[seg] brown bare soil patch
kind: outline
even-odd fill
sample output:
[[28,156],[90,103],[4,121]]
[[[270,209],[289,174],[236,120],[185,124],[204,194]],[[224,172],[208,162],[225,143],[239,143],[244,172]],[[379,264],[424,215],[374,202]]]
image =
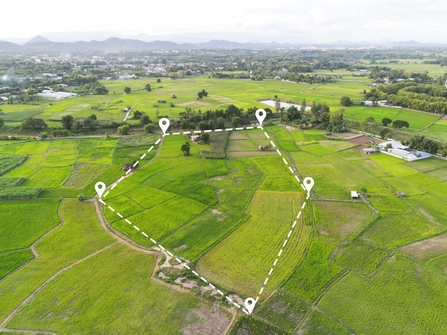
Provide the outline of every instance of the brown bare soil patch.
[[410,244],[400,248],[400,250],[418,260],[427,260],[434,257],[447,253],[447,233],[442,235],[438,236],[421,241]]
[[203,308],[199,309],[198,308],[189,310],[184,322],[184,324],[181,329],[181,333],[187,335],[209,334],[211,335],[224,334],[228,327],[230,323],[228,315],[222,310],[220,310],[218,303],[214,303],[211,310]]
[[185,102],[177,105],[180,106],[186,106],[194,104],[206,106],[211,105],[211,103],[205,101],[195,100],[193,101]]
[[239,131],[233,131],[230,135],[229,139],[247,139],[246,135],[243,132]]
[[247,157],[266,156],[271,156],[277,154],[276,151],[246,151],[244,152],[227,152],[227,156],[231,158]]

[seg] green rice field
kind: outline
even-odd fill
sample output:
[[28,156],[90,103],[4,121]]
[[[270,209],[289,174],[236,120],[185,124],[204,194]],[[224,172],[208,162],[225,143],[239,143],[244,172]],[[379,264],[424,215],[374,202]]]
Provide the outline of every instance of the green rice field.
[[[410,163],[384,154],[364,155],[361,144],[327,135],[322,129],[272,125],[261,129],[210,133],[210,144],[193,142],[185,135],[135,134],[36,140],[0,140],[0,333],[21,330],[34,333],[54,332],[62,334],[348,334],[442,334],[446,332],[444,288],[447,281],[447,249],[443,245],[447,227],[445,216],[447,201],[447,161],[437,157]],[[49,104],[43,101],[37,106],[4,105],[8,123],[18,122],[27,115],[56,119],[69,114],[79,117],[91,115],[91,105],[109,100],[110,107],[97,113],[101,121],[123,120],[121,109],[131,104],[156,119],[155,112],[174,118],[188,106],[195,109],[226,108],[230,102],[241,108],[264,107],[258,100],[278,94],[283,100],[327,102],[333,112],[338,110],[341,94],[358,101],[369,78],[349,78],[326,85],[294,84],[273,80],[259,81],[218,79],[200,77],[174,80],[164,77],[159,85],[155,78],[126,81],[111,80],[102,82],[110,91],[109,96],[84,96]],[[446,122],[437,116],[406,109],[351,106],[345,109],[344,118],[360,121],[372,115],[378,124],[383,117],[407,120],[411,126],[406,131],[441,139]],[[296,180],[312,177],[315,183],[308,196]],[[257,299],[252,315],[243,313],[244,299]],[[99,203],[94,184],[104,182],[107,188]],[[201,101],[195,100],[198,88],[207,90],[210,94]],[[222,154],[209,160],[203,153],[218,148]],[[190,156],[184,156],[180,148],[186,141],[191,145]],[[34,189],[34,195],[25,199],[15,195]],[[125,164],[138,162],[129,173],[122,169]],[[131,94],[121,95],[124,84],[132,87]],[[260,151],[258,146],[271,146],[270,139],[277,147]],[[148,81],[154,89],[150,93],[142,89]],[[351,199],[351,191],[360,192],[360,199]],[[173,93],[178,97],[170,108]]]

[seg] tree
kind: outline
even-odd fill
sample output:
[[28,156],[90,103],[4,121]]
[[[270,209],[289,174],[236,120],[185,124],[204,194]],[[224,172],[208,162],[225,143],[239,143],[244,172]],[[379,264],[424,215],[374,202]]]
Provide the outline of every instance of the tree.
[[133,119],[140,119],[143,114],[141,111],[137,110],[136,109],[133,113]]
[[202,134],[199,137],[199,139],[203,141],[203,142],[207,144],[209,141],[210,135],[206,133]]
[[128,124],[124,124],[123,126],[118,127],[118,134],[123,135],[128,135],[130,132],[130,126]]
[[31,130],[39,129],[43,129],[47,128],[47,124],[45,123],[43,119],[27,118],[22,124],[22,128],[25,129],[33,129]]
[[126,86],[124,89],[124,91],[127,95],[128,94],[131,92],[131,88]]
[[389,118],[386,117],[381,120],[383,121],[381,121],[383,126],[387,126],[393,121]]
[[302,114],[306,112],[306,99],[303,99],[302,103],[301,104],[300,110]]
[[439,152],[443,157],[446,157],[447,155],[447,143],[444,143],[440,149]]
[[197,93],[198,97],[198,99],[202,99],[203,98],[203,94],[201,91]]
[[216,128],[218,129],[222,129],[225,128],[225,122],[223,118],[222,117],[218,117],[216,124]]
[[140,122],[142,125],[146,125],[150,123],[151,123],[151,121],[148,115],[144,114],[140,117]]
[[241,110],[239,108],[232,104],[230,104],[227,108],[226,110],[228,117],[239,116],[241,115]]
[[280,101],[281,100],[277,99],[275,101],[275,110],[278,114],[281,110],[281,106]]
[[89,130],[93,130],[95,129],[96,125],[95,121],[89,118],[88,118],[83,121],[83,127],[89,129]]
[[157,127],[155,124],[151,123],[144,125],[144,131],[147,133],[151,133],[156,132],[154,131],[158,128]]
[[157,80],[157,83],[161,83],[161,79],[159,77]]
[[149,92],[151,91],[151,87],[149,83],[145,85],[145,89]]
[[296,107],[292,105],[287,110],[287,117],[289,121],[298,120],[296,119],[301,119],[301,113]]
[[342,96],[342,98],[340,100],[340,105],[342,106],[346,106],[346,107],[351,105],[352,103],[350,97],[346,96]]
[[390,130],[385,128],[381,130],[379,134],[382,139],[386,139],[388,136],[389,138]]
[[95,95],[107,95],[109,91],[105,88],[107,87],[101,86],[98,86],[94,87],[92,94],[93,93]]
[[1,117],[0,120],[0,128],[4,126],[4,121]]
[[94,114],[93,114],[89,116],[90,119],[96,121],[97,120],[97,116]]
[[343,116],[344,110],[342,109],[334,113],[330,113],[329,118],[329,130],[333,132],[341,132],[345,130],[345,124]]
[[190,144],[189,142],[185,142],[181,147],[181,151],[183,152],[184,156],[189,156],[190,154]]
[[208,122],[202,121],[198,124],[200,130],[203,130],[201,131],[208,129],[209,127],[209,126]]
[[361,121],[360,126],[361,130],[365,132],[367,130],[369,122],[370,123],[374,123],[375,119],[372,117],[370,116],[365,118]]
[[240,117],[236,116],[234,117],[233,117],[231,121],[233,126],[236,127],[238,127],[240,125],[241,121]]
[[66,115],[62,117],[61,122],[62,122],[62,126],[64,129],[71,130],[74,120],[73,116],[69,115]]
[[409,127],[409,123],[407,121],[401,120],[396,120],[392,122],[392,127],[395,128],[399,129],[403,127],[409,128],[407,127]]

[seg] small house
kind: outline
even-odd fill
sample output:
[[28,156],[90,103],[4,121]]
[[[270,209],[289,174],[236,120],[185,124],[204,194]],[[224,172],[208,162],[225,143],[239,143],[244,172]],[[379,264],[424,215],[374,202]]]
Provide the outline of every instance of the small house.
[[198,142],[200,138],[200,136],[198,135],[193,135],[192,137],[191,135],[191,140],[195,141],[193,142]]
[[378,150],[374,148],[365,148],[362,150],[364,154],[368,155],[373,154],[378,152]]
[[359,199],[359,195],[357,191],[351,191],[351,198],[354,199]]

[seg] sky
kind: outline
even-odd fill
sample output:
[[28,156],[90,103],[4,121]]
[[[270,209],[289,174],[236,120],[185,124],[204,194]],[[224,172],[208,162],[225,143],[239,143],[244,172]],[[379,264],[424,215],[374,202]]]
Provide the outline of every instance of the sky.
[[17,38],[29,38],[41,34],[55,40],[61,37],[50,32],[80,32],[78,36],[87,39],[93,34],[80,34],[84,32],[95,32],[97,39],[112,34],[125,34],[129,36],[144,33],[155,39],[167,39],[179,42],[199,42],[214,39],[223,39],[240,42],[259,41],[265,42],[314,43],[334,42],[338,40],[363,41],[376,42],[384,39],[396,41],[414,40],[422,42],[447,43],[447,21],[445,17],[447,10],[447,1],[427,0],[314,0],[310,1],[272,0],[268,1],[260,0],[193,0],[145,1],[135,0],[131,2],[112,0],[105,1],[79,0],[72,2],[65,2],[58,0],[20,0],[20,11],[16,2],[9,1],[2,4],[2,17],[0,21],[0,39]]

